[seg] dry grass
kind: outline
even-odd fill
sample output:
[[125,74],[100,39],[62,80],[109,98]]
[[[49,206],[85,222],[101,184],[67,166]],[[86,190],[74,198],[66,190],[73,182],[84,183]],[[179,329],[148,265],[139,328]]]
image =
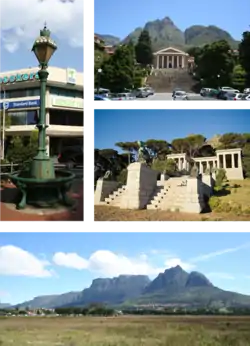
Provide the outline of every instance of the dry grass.
[[25,346],[29,345],[34,346],[113,346],[231,346],[250,346],[250,317],[181,317],[175,316],[171,317],[129,316],[131,317],[122,316],[115,318],[110,318],[80,317],[76,318],[64,317],[59,318],[51,317],[44,318],[40,317],[13,317],[5,318],[0,320],[0,346]]
[[[235,212],[223,213],[218,213],[214,212],[202,214],[193,214],[178,212],[172,212],[157,210],[122,210],[116,207],[104,206],[95,206],[95,221],[250,221],[250,214],[243,215],[236,215]],[[230,181],[230,186],[238,185],[240,187],[234,188],[228,188],[226,189],[231,192],[220,197],[221,201],[232,204],[242,206],[242,209],[250,209],[250,179],[238,181]]]

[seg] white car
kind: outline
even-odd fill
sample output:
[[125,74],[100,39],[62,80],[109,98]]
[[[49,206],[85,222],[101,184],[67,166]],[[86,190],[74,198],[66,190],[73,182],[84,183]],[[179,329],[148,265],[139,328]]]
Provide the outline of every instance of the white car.
[[174,93],[173,98],[174,102],[176,100],[187,100],[187,93],[184,91],[177,91],[175,92]]
[[246,94],[250,93],[250,88],[245,88],[244,91],[245,95]]
[[233,99],[234,100],[241,101],[242,99],[245,95],[242,93],[236,93]]
[[243,96],[242,100],[246,101],[250,101],[250,94],[247,94]]
[[236,93],[240,93],[240,91],[236,89],[229,87],[221,87],[220,89],[223,91],[231,92],[234,93],[232,92]]

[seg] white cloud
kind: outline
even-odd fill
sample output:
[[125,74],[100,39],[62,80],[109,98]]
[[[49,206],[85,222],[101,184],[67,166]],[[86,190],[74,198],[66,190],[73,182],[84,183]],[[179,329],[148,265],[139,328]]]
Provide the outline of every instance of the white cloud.
[[171,259],[167,259],[164,264],[165,264],[166,268],[168,268],[175,267],[179,265],[183,270],[187,270],[187,271],[191,270],[195,268],[195,265],[191,263],[185,262],[184,262],[179,258],[169,258]]
[[17,276],[38,277],[36,278],[48,277],[52,276],[52,271],[45,269],[49,264],[47,261],[39,259],[32,254],[18,247],[10,245],[0,247],[0,275]]
[[83,0],[42,0],[38,1],[32,0],[9,0],[7,1],[1,1],[1,13],[0,22],[3,45],[4,45],[5,49],[12,53],[16,51],[21,45],[25,45],[29,50],[35,38],[39,35],[39,31],[43,26],[46,21],[48,27],[52,32],[52,36],[55,35],[60,39],[64,39],[73,47],[83,47]]
[[72,268],[80,270],[85,269],[88,267],[88,261],[86,261],[86,260],[75,253],[65,253],[59,252],[55,254],[54,253],[53,259],[54,263],[58,265],[59,266],[63,266],[68,268]]
[[138,275],[138,274],[145,275],[156,275],[160,272],[164,270],[164,268],[158,268],[152,265],[149,260],[147,255],[143,254],[140,255],[136,258],[129,258],[121,254],[116,254],[110,251],[106,250],[99,250],[91,254],[92,255],[87,259],[81,257],[77,254],[58,253],[54,253],[53,260],[55,264],[69,268],[80,269],[86,269],[99,275],[104,276],[117,276],[122,274],[133,275],[131,274]]
[[205,275],[208,277],[222,279],[229,280],[233,280],[236,278],[232,275],[227,273],[216,272],[212,272]]
[[201,255],[191,259],[190,262],[193,262],[191,263],[197,262],[206,261],[212,258],[214,258],[225,254],[230,253],[236,252],[246,248],[248,248],[250,247],[250,243],[248,243],[232,248],[228,248],[224,249],[214,252],[206,254]]

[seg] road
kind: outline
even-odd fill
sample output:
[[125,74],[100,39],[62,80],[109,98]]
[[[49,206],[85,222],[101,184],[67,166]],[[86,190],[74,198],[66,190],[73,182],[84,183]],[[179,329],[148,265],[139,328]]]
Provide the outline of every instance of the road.
[[[150,96],[147,98],[138,98],[135,100],[146,101],[172,101],[172,93],[155,93],[154,95]],[[198,94],[192,93],[188,93],[188,97],[189,97],[191,102],[192,100],[207,101],[218,101],[220,100],[209,98],[205,98],[201,96]]]

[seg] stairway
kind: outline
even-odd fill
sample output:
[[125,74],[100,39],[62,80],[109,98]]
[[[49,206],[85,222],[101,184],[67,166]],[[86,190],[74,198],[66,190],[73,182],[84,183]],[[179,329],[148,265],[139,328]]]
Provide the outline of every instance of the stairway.
[[177,178],[173,178],[168,180],[164,185],[156,188],[155,192],[151,201],[147,206],[147,209],[154,210],[161,210],[178,211],[182,211],[186,198],[186,189],[185,180]]
[[192,75],[189,74],[187,70],[169,69],[162,70],[153,70],[151,74],[147,79],[147,85],[153,88],[156,93],[163,93],[161,92],[170,93],[176,88],[179,88],[187,92],[192,92],[192,89],[197,82],[193,79]]
[[120,205],[121,199],[124,194],[126,191],[126,185],[124,185],[122,186],[116,190],[111,194],[110,193],[109,197],[105,198],[105,204],[109,205],[110,206],[114,206],[119,207]]

